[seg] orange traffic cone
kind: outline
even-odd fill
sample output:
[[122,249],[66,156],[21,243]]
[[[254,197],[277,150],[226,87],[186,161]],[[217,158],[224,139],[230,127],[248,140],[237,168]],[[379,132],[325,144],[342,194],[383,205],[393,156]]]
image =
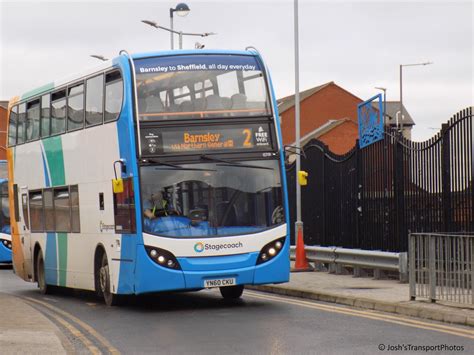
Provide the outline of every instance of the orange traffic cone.
[[297,225],[299,226],[296,226],[297,230],[296,251],[295,250],[296,258],[294,266],[291,270],[292,272],[296,272],[311,271],[313,270],[311,266],[309,264],[306,255],[303,236],[303,229],[301,225]]

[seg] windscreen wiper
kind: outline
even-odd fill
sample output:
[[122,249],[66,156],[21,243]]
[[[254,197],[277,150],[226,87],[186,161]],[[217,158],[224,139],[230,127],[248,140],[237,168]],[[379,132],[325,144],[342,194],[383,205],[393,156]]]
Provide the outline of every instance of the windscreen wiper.
[[202,155],[200,156],[201,160],[205,160],[222,163],[223,164],[217,164],[215,165],[222,166],[243,167],[247,168],[251,168],[269,170],[275,170],[272,168],[252,165],[239,163],[213,157],[212,157],[208,155]]
[[155,164],[164,166],[171,167],[177,170],[194,171],[217,171],[215,170],[210,169],[194,168],[186,168],[179,165],[168,163],[163,162],[155,159],[143,159],[142,162]]

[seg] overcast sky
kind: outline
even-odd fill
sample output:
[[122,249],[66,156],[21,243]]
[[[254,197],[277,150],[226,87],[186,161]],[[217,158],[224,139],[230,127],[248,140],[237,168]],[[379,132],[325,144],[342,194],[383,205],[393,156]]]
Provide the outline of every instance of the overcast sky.
[[[459,110],[474,104],[474,78],[473,1],[428,1],[418,2],[396,1],[300,1],[300,86],[302,90],[333,81],[362,99],[367,99],[377,93],[373,86],[387,87],[387,100],[399,100],[399,64],[433,61],[434,65],[405,68],[403,78],[404,103],[416,123],[413,133],[415,141],[430,138],[443,123]],[[169,9],[180,1],[64,1],[57,2],[0,0],[0,54],[0,99],[6,99],[48,82],[59,79],[97,64],[90,54],[101,54],[109,58],[116,56],[122,48],[131,52],[140,52],[170,49],[169,33],[142,24],[139,20],[148,19],[169,27]],[[294,93],[293,1],[205,1],[187,0],[191,12],[184,18],[175,16],[175,29],[191,32],[217,32],[218,35],[198,40],[208,48],[229,49],[242,49],[250,45],[258,48],[269,66],[277,96],[281,97]],[[193,48],[197,37],[184,37],[184,48]]]

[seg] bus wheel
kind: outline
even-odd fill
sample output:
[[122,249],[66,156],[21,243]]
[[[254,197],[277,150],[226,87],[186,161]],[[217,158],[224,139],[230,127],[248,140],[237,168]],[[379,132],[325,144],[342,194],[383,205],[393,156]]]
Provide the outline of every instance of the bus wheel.
[[99,270],[99,281],[100,291],[104,298],[105,304],[108,306],[113,306],[118,305],[119,297],[118,295],[114,294],[110,291],[110,275],[107,256],[104,252],[102,259],[101,266]]
[[41,294],[45,294],[49,293],[49,286],[46,284],[45,273],[44,261],[43,256],[41,251],[39,251],[36,261],[37,282],[38,286],[39,289]]
[[236,299],[240,298],[242,294],[244,289],[244,285],[235,285],[237,286],[221,287],[220,286],[220,291],[223,298],[226,299]]

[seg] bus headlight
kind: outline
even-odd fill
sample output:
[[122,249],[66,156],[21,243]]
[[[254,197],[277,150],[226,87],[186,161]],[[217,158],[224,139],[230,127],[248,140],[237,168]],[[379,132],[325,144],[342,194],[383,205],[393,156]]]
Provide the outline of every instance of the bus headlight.
[[10,241],[4,239],[0,239],[0,243],[4,245],[6,248],[11,250],[12,249],[12,245]]
[[278,255],[283,248],[283,246],[285,242],[285,237],[284,237],[273,241],[265,245],[261,250],[259,256],[257,260],[257,265],[268,261],[272,259],[277,255]]
[[157,248],[158,247],[145,246],[147,253],[152,260],[161,266],[172,269],[177,270],[181,270],[180,264],[174,255],[170,252],[163,249]]

